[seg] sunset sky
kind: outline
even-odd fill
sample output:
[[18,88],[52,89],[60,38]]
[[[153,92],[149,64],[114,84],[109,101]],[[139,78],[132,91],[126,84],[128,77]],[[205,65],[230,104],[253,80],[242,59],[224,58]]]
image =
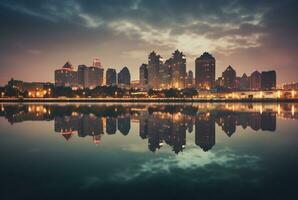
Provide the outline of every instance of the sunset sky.
[[99,57],[105,69],[112,66],[118,70],[124,66],[128,66],[132,75],[133,80],[138,79],[138,68],[143,63],[147,63],[147,56],[153,49],[165,59],[169,58],[174,50],[179,49],[185,53],[187,60],[187,69],[194,70],[194,59],[207,50],[216,57],[216,73],[218,77],[229,64],[237,70],[237,75],[241,76],[244,72],[248,74],[257,69],[260,71],[273,69],[277,71],[278,83],[285,82],[298,81],[298,66],[297,62],[298,50],[298,0],[158,0],[47,0],[0,0],[0,85],[5,84],[11,77],[27,81],[54,81],[54,70],[61,67],[68,60],[75,66],[82,64],[91,65],[93,57]]

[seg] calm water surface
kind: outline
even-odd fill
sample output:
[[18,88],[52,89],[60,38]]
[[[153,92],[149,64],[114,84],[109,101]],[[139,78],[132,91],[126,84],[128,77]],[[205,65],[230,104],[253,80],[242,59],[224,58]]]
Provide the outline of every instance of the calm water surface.
[[183,199],[187,198],[198,199],[230,199],[234,198],[249,199],[288,199],[297,197],[298,177],[298,104],[206,104],[37,104],[0,104],[0,167],[1,199],[81,199],[85,198],[104,199]]

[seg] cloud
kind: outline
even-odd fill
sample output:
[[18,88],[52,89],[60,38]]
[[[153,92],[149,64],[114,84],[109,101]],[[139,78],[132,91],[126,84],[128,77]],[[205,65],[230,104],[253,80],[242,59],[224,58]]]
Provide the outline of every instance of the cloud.
[[[0,51],[0,65],[9,64],[8,55],[18,56],[25,49],[39,49],[44,52],[48,51],[53,52],[59,50],[68,52],[81,51],[91,51],[90,45],[92,44],[93,54],[101,48],[102,44],[119,42],[117,46],[112,46],[105,50],[110,51],[109,56],[131,54],[135,59],[127,64],[138,66],[144,61],[143,54],[136,55],[136,51],[150,51],[154,49],[158,50],[161,55],[169,55],[174,49],[182,49],[189,59],[198,56],[205,51],[209,51],[216,56],[221,70],[223,66],[230,64],[238,66],[241,73],[246,69],[248,65],[266,66],[277,69],[282,68],[289,70],[279,72],[283,77],[294,78],[293,71],[296,65],[295,57],[298,46],[296,36],[298,32],[298,27],[297,23],[298,17],[296,10],[298,2],[293,0],[252,1],[240,0],[229,0],[225,1],[219,0],[164,0],[160,1],[154,0],[103,0],[99,1],[67,0],[63,1],[53,0],[48,1],[28,0],[2,0],[0,4],[0,22],[4,28],[0,37],[1,46]],[[19,50],[15,48],[16,44],[22,44],[23,49]],[[108,65],[115,65],[113,62]]]
[[[258,170],[258,157],[253,156],[249,155],[240,155],[236,154],[229,149],[224,149],[217,152],[213,151],[205,152],[195,146],[189,146],[188,149],[178,155],[170,155],[161,157],[157,157],[143,163],[138,166],[134,166],[134,168],[126,169],[122,169],[122,171],[116,174],[113,179],[117,180],[130,181],[136,179],[140,177],[145,177],[149,178],[156,175],[161,174],[166,174],[170,175],[173,171],[173,174],[177,169],[185,171],[190,171],[205,170],[209,168],[208,166],[215,165],[218,167],[228,169],[235,169],[248,168]],[[228,178],[228,176],[226,175],[218,176],[217,179]],[[204,180],[205,182],[208,178]]]

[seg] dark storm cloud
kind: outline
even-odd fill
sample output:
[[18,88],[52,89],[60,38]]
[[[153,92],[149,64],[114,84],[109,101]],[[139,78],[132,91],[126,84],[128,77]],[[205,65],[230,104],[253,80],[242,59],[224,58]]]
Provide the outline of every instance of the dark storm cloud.
[[[45,1],[33,0],[1,0],[0,5],[0,21],[1,25],[0,46],[0,70],[4,64],[9,64],[8,55],[14,54],[18,55],[24,53],[37,55],[46,51],[54,51],[58,48],[77,48],[76,43],[88,45],[110,41],[115,41],[115,36],[119,41],[119,45],[126,55],[139,56],[138,52],[145,48],[154,48],[154,44],[161,49],[172,48],[183,48],[187,55],[197,55],[207,47],[216,54],[223,56],[223,52],[232,55],[252,55],[255,59],[257,53],[268,55],[271,51],[273,56],[284,54],[293,56],[297,53],[298,17],[297,10],[298,2],[294,0],[270,0],[266,1],[254,0],[199,0],[90,0],[49,0]],[[129,44],[124,44],[127,38]],[[288,67],[292,64],[289,60]],[[181,46],[185,43],[185,47]]]

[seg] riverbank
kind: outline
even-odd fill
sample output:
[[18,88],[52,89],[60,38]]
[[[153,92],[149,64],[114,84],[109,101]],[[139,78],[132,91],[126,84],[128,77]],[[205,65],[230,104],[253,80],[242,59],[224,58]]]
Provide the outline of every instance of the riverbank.
[[298,102],[298,98],[284,99],[286,98],[269,98],[257,99],[259,98],[253,99],[231,99],[233,98],[225,99],[218,99],[220,98],[214,99],[192,98],[0,98],[0,102],[46,102],[44,103],[51,102],[79,102],[114,102],[119,103],[123,102],[123,103],[127,102],[131,103],[135,102],[136,103],[144,103],[149,102],[147,103],[156,102],[171,102],[175,103],[180,102],[235,102]]

